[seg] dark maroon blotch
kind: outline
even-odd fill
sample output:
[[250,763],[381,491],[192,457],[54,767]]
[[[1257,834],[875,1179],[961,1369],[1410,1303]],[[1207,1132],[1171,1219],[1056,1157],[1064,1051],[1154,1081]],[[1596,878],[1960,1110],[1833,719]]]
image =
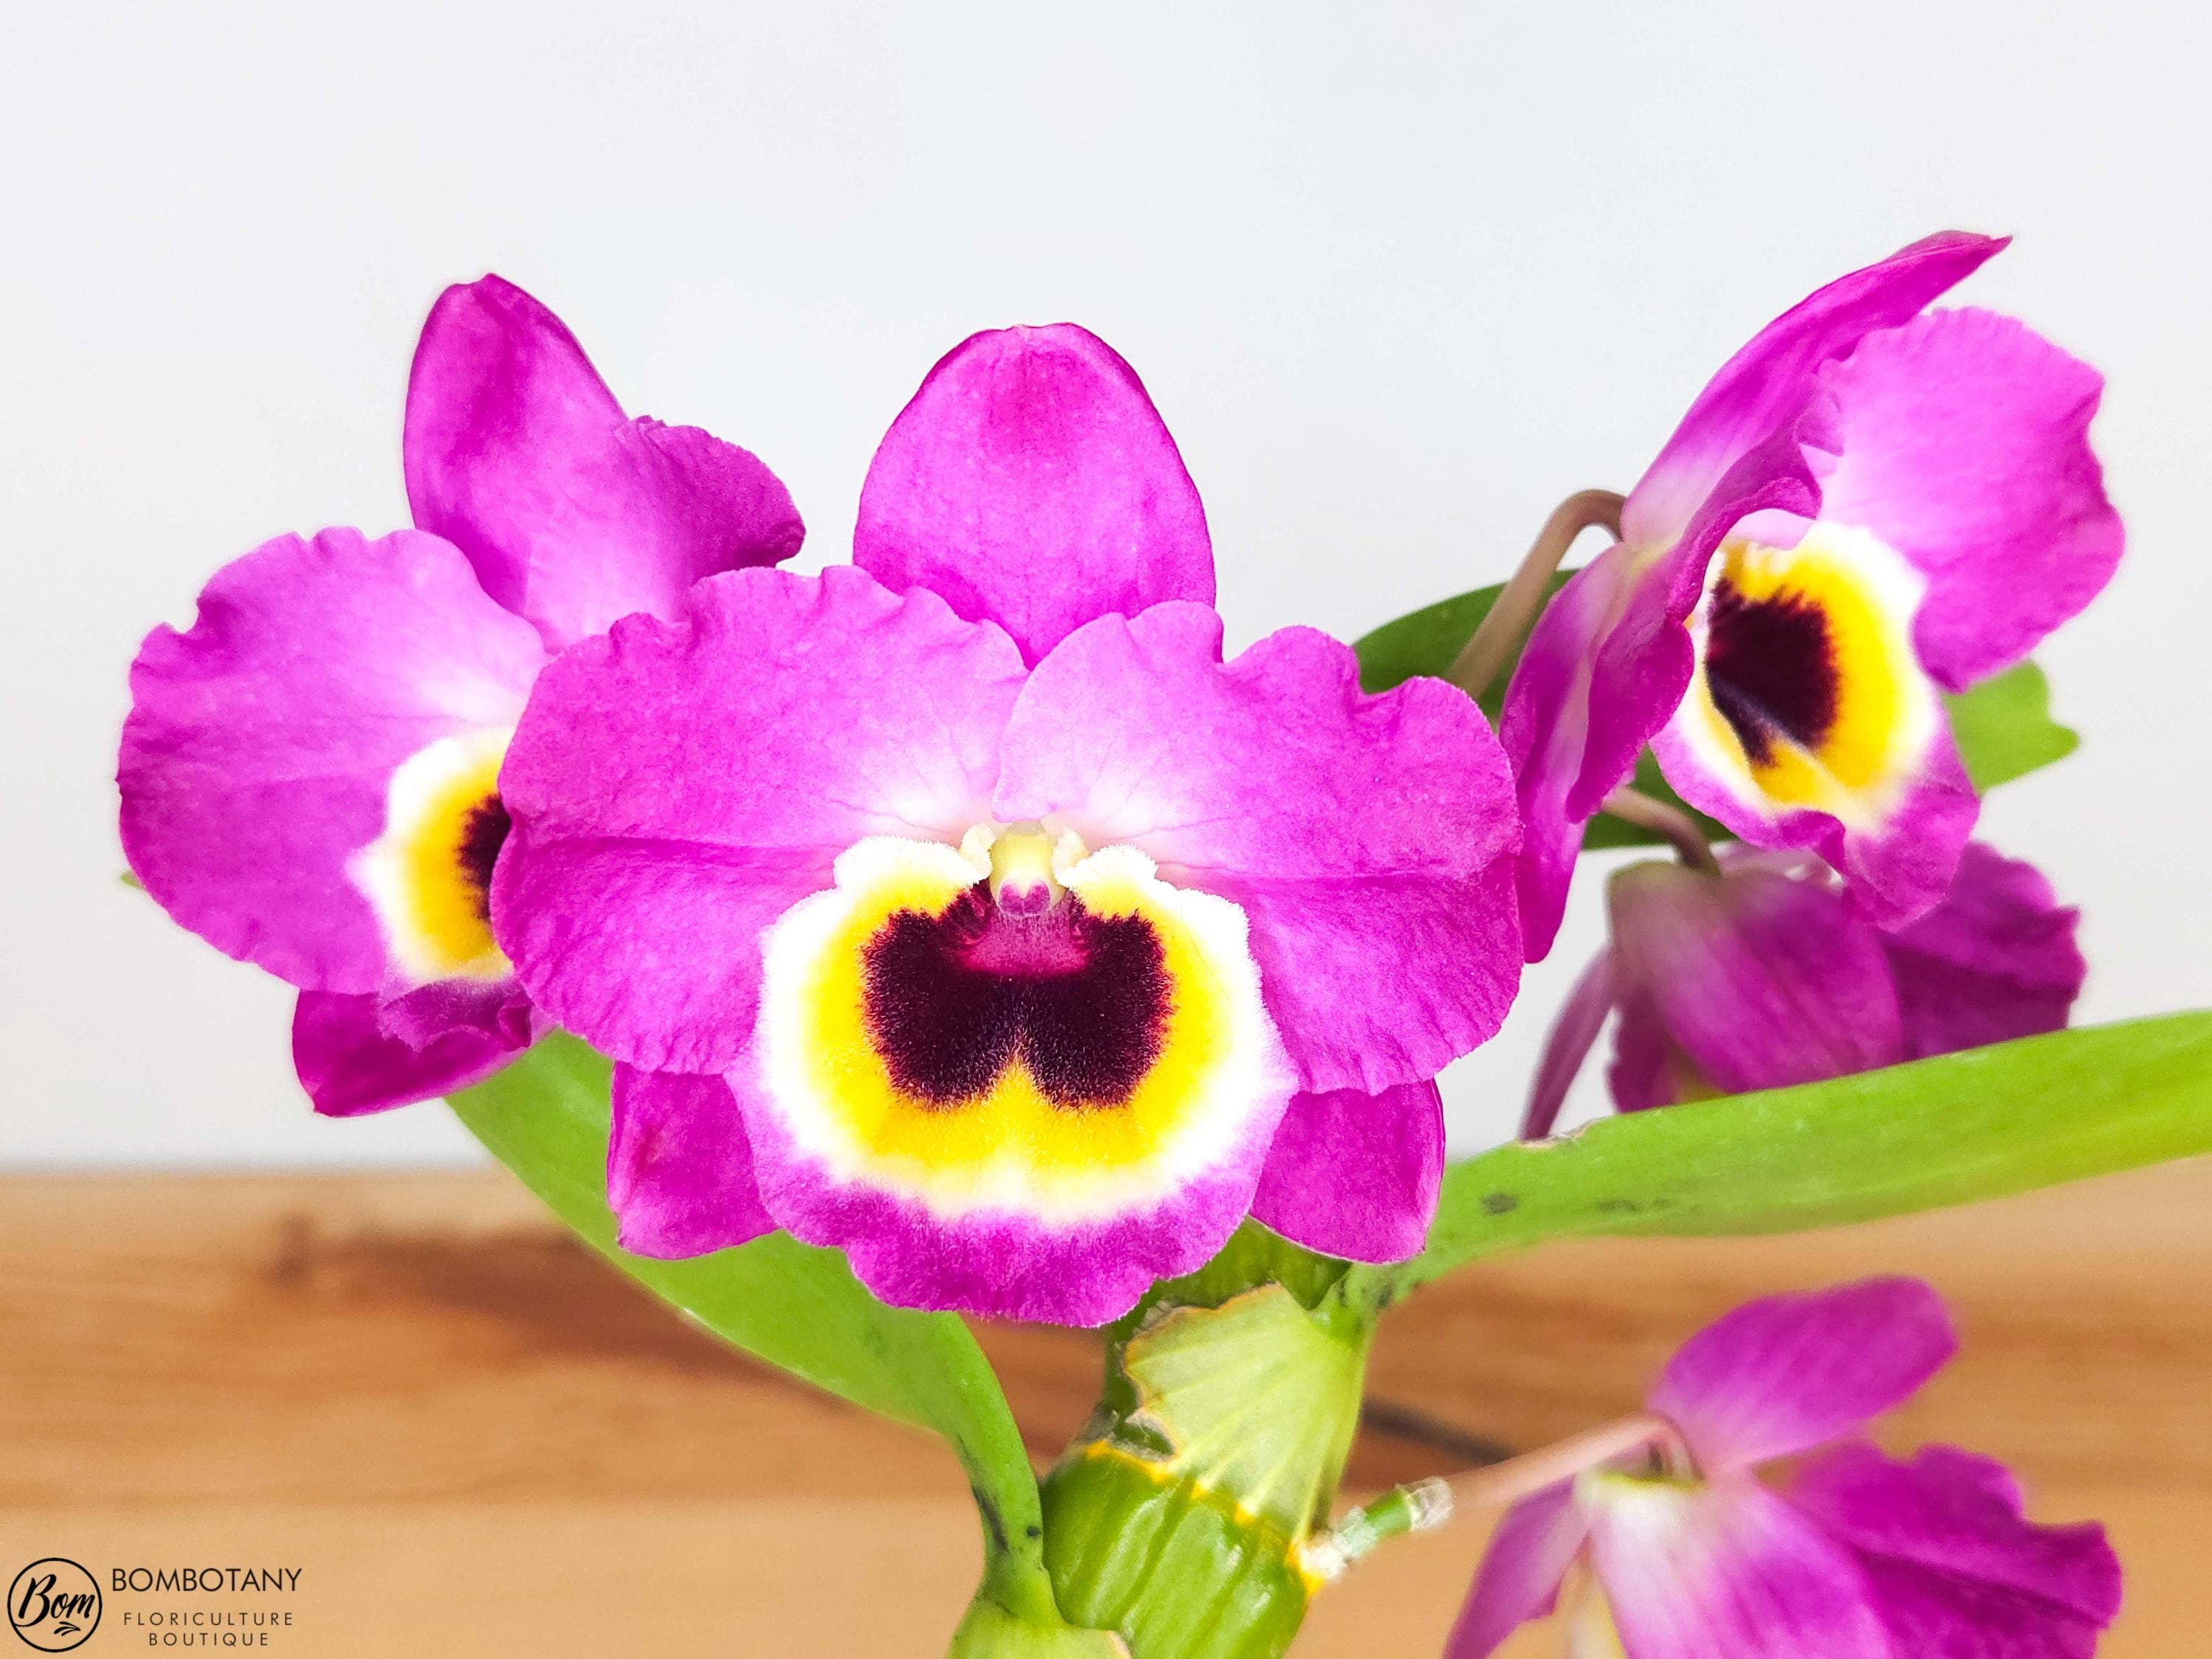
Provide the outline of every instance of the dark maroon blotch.
[[463,878],[468,884],[477,916],[486,923],[489,922],[489,891],[495,864],[512,827],[511,816],[495,793],[474,805],[464,823],[457,857]]
[[1716,707],[1736,734],[1754,765],[1770,761],[1776,733],[1815,750],[1834,725],[1838,709],[1838,677],[1827,617],[1818,605],[1799,596],[1785,594],[1753,601],[1724,580],[1712,593],[1705,664],[1707,684]]
[[901,1091],[935,1105],[951,1107],[981,1097],[1017,1059],[1024,1061],[1042,1095],[1055,1107],[1078,1111],[1123,1104],[1158,1057],[1164,1042],[1171,989],[1158,937],[1145,918],[1095,916],[1070,894],[1040,915],[1012,916],[993,904],[981,884],[964,893],[939,918],[905,910],[890,916],[866,949],[864,1012],[871,1040]]

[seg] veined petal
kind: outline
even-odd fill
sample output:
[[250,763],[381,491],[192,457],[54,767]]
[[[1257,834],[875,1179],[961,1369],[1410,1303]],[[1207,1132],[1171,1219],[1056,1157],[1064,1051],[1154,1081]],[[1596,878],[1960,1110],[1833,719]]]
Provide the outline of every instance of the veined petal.
[[617,1243],[633,1254],[665,1259],[687,1258],[742,1243],[775,1228],[762,1204],[741,1111],[727,1084],[720,1077],[642,1072],[619,1063],[613,1070],[607,1176],[608,1202],[618,1218]]
[[1850,1554],[1790,1505],[1748,1480],[1686,1484],[1602,1472],[1581,1478],[1578,1496],[1591,1515],[1589,1551],[1627,1659],[1899,1659],[1872,1603],[1866,1577]]
[[1703,390],[1629,498],[1624,514],[1624,537],[1634,545],[1656,546],[1673,542],[1729,467],[1778,428],[1790,425],[1817,392],[1817,377],[1824,363],[1849,355],[1870,332],[1905,324],[2004,247],[2005,240],[1947,231],[1925,238],[1887,258],[1828,283],[1771,324],[1730,359]]
[[1066,324],[977,333],[940,361],[886,434],[863,485],[853,560],[894,590],[926,586],[945,598],[962,617],[1000,623],[1035,664],[1074,629],[1103,614],[1133,614],[1167,599],[1212,603],[1215,580],[1203,508],[1171,438],[1133,369],[1104,343],[1081,328]]
[[1912,627],[1919,659],[1939,683],[1955,691],[2020,662],[2051,629],[2079,612],[2100,592],[2118,566],[2125,538],[2120,519],[2106,497],[2087,432],[2102,391],[2102,376],[2008,317],[1969,309],[1936,313],[1867,338],[1849,358],[1826,366],[1822,382],[1836,401],[1841,452],[1823,488],[1822,520],[1864,530],[1897,551],[1926,578],[1927,592]]
[[1250,1209],[1255,1218],[1287,1238],[1323,1254],[1367,1262],[1400,1261],[1421,1249],[1435,1209],[1444,1159],[1445,1135],[1440,1094],[1433,1080],[1368,1094],[1355,1090],[1299,1094],[1293,1098],[1274,1134]]
[[495,276],[447,289],[427,319],[410,373],[404,442],[406,488],[417,526],[450,539],[466,554],[490,595],[538,627],[552,650],[604,631],[617,618],[639,611],[672,618],[679,596],[695,580],[716,572],[779,562],[799,550],[804,529],[787,489],[756,457],[698,428],[628,420],[571,334],[549,310],[520,289]]
[[1910,1462],[1892,1462],[1869,1445],[1852,1445],[1832,1450],[1799,1469],[1787,1493],[1791,1504],[1856,1555],[1899,1653],[1960,1659],[2088,1659],[2121,1607],[2121,1569],[2100,1528],[2095,1525],[2039,1526],[2025,1519],[2017,1487],[2000,1464],[1948,1448],[1925,1448]]
[[1858,902],[1878,924],[1895,925],[1929,908],[1948,886],[1979,807],[1953,744],[1939,691],[1915,654],[1911,627],[1926,582],[1898,553],[1869,532],[1814,523],[1793,549],[1737,539],[1724,546],[1692,627],[1698,668],[1679,709],[1652,744],[1663,772],[1679,793],[1756,847],[1810,847],[1846,875]]
[[1958,1345],[1947,1313],[1935,1291],[1917,1279],[1884,1277],[1815,1292],[1766,1297],[1739,1307],[1694,1335],[1675,1355],[1649,1395],[1650,1408],[1677,1425],[1702,1470],[1717,1475],[1810,1449],[1851,1433],[1912,1395],[1951,1358]]
[[1608,890],[1613,949],[1622,981],[1636,987],[1662,1030],[1665,1042],[1717,1093],[1735,1093],[1819,1080],[1895,1063],[1903,1054],[1897,993],[1877,934],[1835,890],[1773,869],[1737,864],[1719,876],[1656,861],[1632,866],[1615,874]]
[[380,1018],[378,997],[301,992],[295,1008],[292,1037],[295,1070],[317,1112],[331,1117],[364,1115],[447,1095],[482,1081],[511,1060],[531,1040],[497,1024],[454,1022],[418,1043],[408,1042]]
[[1073,830],[1091,846],[1124,842],[1148,852],[1168,882],[1231,899],[1247,918],[1268,1006],[1307,1091],[1379,1090],[1426,1079],[1496,1031],[1518,981],[1520,950],[1510,889],[1517,835],[1506,762],[1471,700],[1441,682],[1419,678],[1379,697],[1361,695],[1351,650],[1311,629],[1284,629],[1224,665],[1218,617],[1204,606],[1170,603],[1129,619],[1104,617],[1072,634],[1030,676],[1008,726],[993,815],[1002,823],[1032,818]]
[[802,896],[828,887],[841,850],[873,834],[958,839],[988,812],[1001,733],[1024,674],[1012,644],[998,628],[960,622],[934,594],[896,595],[850,568],[834,567],[817,578],[752,570],[711,579],[693,588],[676,624],[636,617],[566,653],[544,675],[507,755],[501,788],[515,826],[495,874],[494,911],[499,937],[532,994],[555,1019],[619,1059],[642,1068],[719,1073],[734,1065],[751,1038],[757,1004],[763,932]]
[[2059,904],[2049,882],[2031,864],[2006,858],[1982,842],[1966,847],[1955,877],[1941,902],[1913,921],[1882,936],[1902,1012],[1905,1059],[1919,1059],[2064,1028],[2087,967],[2075,939],[2079,910]]
[[1576,1502],[1574,1484],[1568,1482],[1544,1490],[1511,1506],[1497,1528],[1447,1643],[1446,1659],[1486,1659],[1522,1624],[1551,1615],[1557,1604],[1564,1579],[1583,1548],[1589,1534],[1589,1519]]
[[[393,779],[413,757],[512,726],[545,656],[535,631],[485,597],[458,550],[434,537],[409,530],[371,542],[354,530],[328,529],[309,541],[280,537],[222,569],[204,588],[192,629],[150,633],[131,669],[133,708],[124,730],[118,770],[123,846],[134,872],[174,919],[230,955],[255,963],[301,988],[368,995],[408,975],[395,957],[356,860],[390,830]],[[408,845],[428,862],[415,873],[441,895],[434,908],[447,941],[475,958],[453,906],[468,909],[474,872],[462,857],[461,820],[442,798],[426,805]]]
[[795,905],[767,936],[757,1043],[735,1074],[769,1211],[799,1237],[843,1248],[864,1283],[892,1303],[1090,1325],[1124,1312],[1153,1279],[1193,1270],[1216,1250],[1244,1213],[1293,1082],[1261,996],[1241,914],[1220,897],[1170,887],[1133,847],[1057,860],[1055,898],[1041,907],[994,896],[990,860],[976,850],[889,837],[860,842],[836,860],[836,885]]

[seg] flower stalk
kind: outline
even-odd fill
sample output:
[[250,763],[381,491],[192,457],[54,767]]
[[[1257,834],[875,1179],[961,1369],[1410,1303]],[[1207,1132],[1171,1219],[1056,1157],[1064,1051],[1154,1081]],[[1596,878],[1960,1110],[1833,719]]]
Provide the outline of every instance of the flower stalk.
[[1446,678],[1480,701],[1516,650],[1543,605],[1548,583],[1575,541],[1589,528],[1602,526],[1619,538],[1624,496],[1608,490],[1585,489],[1566,498],[1548,516],[1518,568],[1448,671]]
[[1709,874],[1719,873],[1718,861],[1706,837],[1687,814],[1670,805],[1628,787],[1614,788],[1603,799],[1601,811],[1640,829],[1659,835],[1673,847],[1685,865]]

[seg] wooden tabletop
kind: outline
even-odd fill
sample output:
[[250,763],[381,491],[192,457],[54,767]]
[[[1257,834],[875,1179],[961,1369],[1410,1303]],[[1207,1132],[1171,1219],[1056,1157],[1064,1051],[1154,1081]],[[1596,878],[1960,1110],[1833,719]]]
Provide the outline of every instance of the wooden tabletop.
[[[94,1570],[243,1565],[301,1569],[292,1593],[110,1594],[87,1656],[149,1646],[125,1615],[289,1611],[266,1650],[307,1656],[940,1654],[978,1568],[975,1522],[951,1457],[926,1435],[868,1418],[742,1358],[680,1322],[567,1240],[501,1172],[344,1177],[9,1177],[0,1180],[0,1571],[58,1554]],[[1524,1448],[1632,1407],[1650,1370],[1695,1326],[1747,1296],[1890,1270],[1923,1273],[1951,1297],[1968,1341],[1964,1357],[1889,1426],[1896,1445],[1947,1439],[1997,1454],[2023,1473],[2040,1519],[2104,1519],[2129,1567],[2129,1605],[2106,1659],[2193,1659],[2212,1643],[2212,1162],[2201,1161],[1944,1215],[1778,1240],[1580,1242],[1485,1264],[1425,1291],[1385,1322],[1351,1480],[1360,1489],[1460,1467],[1489,1446]],[[1481,1542],[1466,1522],[1384,1549],[1322,1595],[1298,1651],[1307,1656],[1437,1653]],[[1015,1328],[985,1334],[1035,1455],[1048,1461],[1086,1413],[1097,1382],[1097,1345],[1084,1334]],[[1529,1633],[1510,1654],[1556,1654],[1553,1638]]]

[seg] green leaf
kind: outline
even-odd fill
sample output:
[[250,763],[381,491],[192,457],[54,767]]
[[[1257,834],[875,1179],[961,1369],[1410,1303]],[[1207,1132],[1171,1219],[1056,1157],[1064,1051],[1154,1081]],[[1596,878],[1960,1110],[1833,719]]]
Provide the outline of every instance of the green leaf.
[[2063,758],[2079,746],[2079,734],[2049,716],[2049,681],[2033,662],[2023,662],[2008,672],[1947,699],[1953,733],[1976,790],[1984,792]]
[[[2078,734],[2051,720],[2047,678],[2033,663],[2024,663],[1962,694],[1947,696],[1953,732],[1970,776],[1978,790],[1984,792],[2063,758],[2079,744]],[[1443,677],[1503,592],[1502,583],[1455,596],[1383,624],[1354,643],[1364,690],[1378,694],[1417,676]],[[1647,751],[1639,757],[1632,787],[1689,814],[1717,842],[1732,839],[1729,830],[1680,800]],[[1602,813],[1589,822],[1583,845],[1588,849],[1660,844],[1661,837]],[[1494,726],[1498,717],[1504,686],[1519,659],[1518,647],[1480,704]],[[1565,569],[1553,577],[1548,592],[1554,594],[1575,572]]]
[[1829,1081],[1613,1117],[1562,1139],[1502,1147],[1449,1169],[1425,1251],[1396,1267],[1353,1269],[1344,1293],[1379,1304],[1468,1261],[1559,1237],[1607,1234],[1752,1235],[1814,1229],[1966,1203],[2212,1151],[2212,1012],[2198,1012],[2050,1034]]
[[[1416,676],[1443,677],[1503,593],[1503,583],[1451,597],[1379,626],[1353,644],[1360,667],[1362,689],[1371,695],[1387,690]],[[1520,657],[1518,642],[1481,702],[1494,725],[1505,684]],[[1576,572],[1564,569],[1553,575],[1547,587],[1547,599],[1556,593]]]
[[465,1126],[581,1237],[657,1295],[733,1345],[874,1412],[934,1430],[946,1439],[967,1471],[986,1532],[985,1597],[1020,1618],[1057,1620],[1042,1560],[1040,1498],[1019,1432],[988,1362],[957,1316],[891,1309],[878,1302],[856,1281],[840,1253],[804,1244],[781,1232],[710,1255],[678,1261],[650,1261],[620,1249],[604,1193],[609,1122],[609,1061],[577,1039],[555,1033],[488,1081],[453,1097],[450,1104]]

